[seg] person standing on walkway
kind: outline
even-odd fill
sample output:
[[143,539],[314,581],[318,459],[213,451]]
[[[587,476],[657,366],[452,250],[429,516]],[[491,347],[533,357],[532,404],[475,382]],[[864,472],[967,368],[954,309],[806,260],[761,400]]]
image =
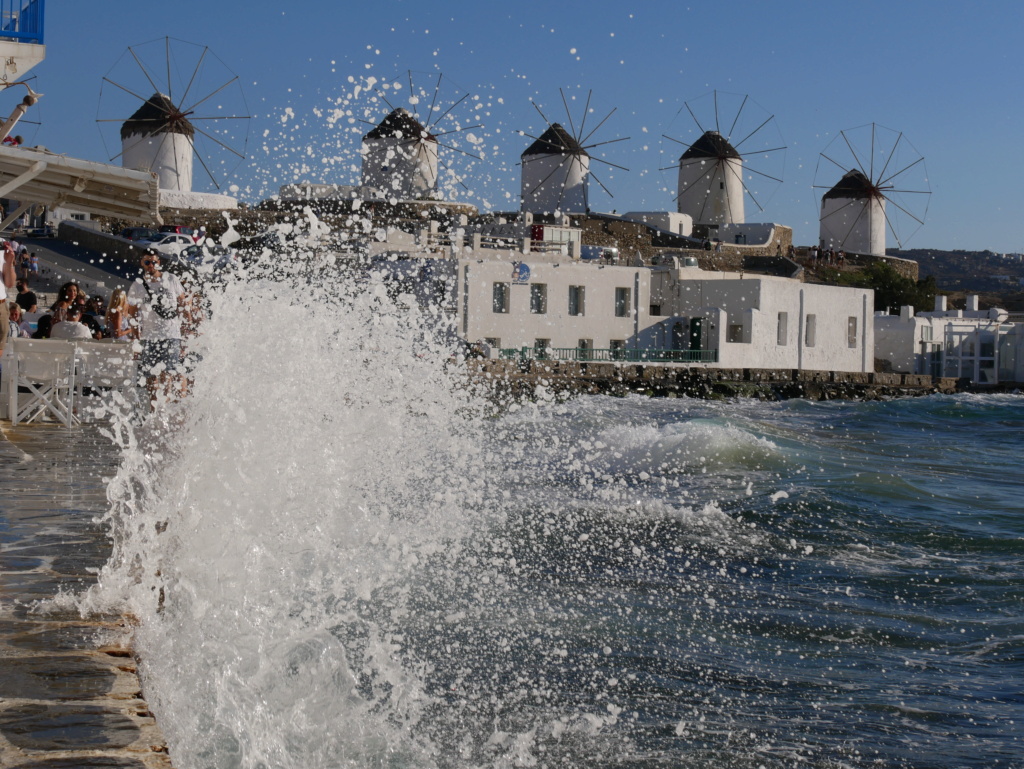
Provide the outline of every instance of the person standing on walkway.
[[184,394],[185,381],[182,364],[183,353],[182,320],[190,321],[184,288],[176,276],[162,271],[161,255],[153,249],[147,249],[142,258],[143,275],[132,284],[127,294],[128,312],[138,323],[141,348],[138,366],[145,377],[152,407],[161,391],[168,400],[175,399]]
[[16,252],[9,241],[3,241],[3,250],[2,280],[0,280],[0,354],[1,356],[6,346],[10,330],[9,306],[7,300],[17,282],[15,264]]

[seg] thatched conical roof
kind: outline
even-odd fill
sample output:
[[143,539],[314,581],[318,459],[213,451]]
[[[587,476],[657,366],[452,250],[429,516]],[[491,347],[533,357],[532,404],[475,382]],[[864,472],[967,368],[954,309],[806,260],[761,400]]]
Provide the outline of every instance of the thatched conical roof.
[[862,171],[855,169],[844,174],[840,181],[823,195],[823,199],[863,199],[877,196],[878,192],[876,188]]
[[521,157],[535,155],[570,154],[589,157],[589,155],[572,135],[558,123],[554,123],[522,153]]
[[707,131],[680,156],[680,161],[705,158],[722,159],[730,158],[741,159],[740,155],[730,142],[717,131]]
[[371,139],[394,138],[414,140],[419,139],[436,142],[436,137],[427,130],[416,118],[403,108],[397,108],[389,114],[373,129],[363,137],[364,140]]
[[195,134],[195,129],[185,116],[181,113],[168,96],[160,93],[155,93],[122,125],[120,133],[123,141],[135,135],[141,135],[145,136],[162,133],[177,133],[193,138]]

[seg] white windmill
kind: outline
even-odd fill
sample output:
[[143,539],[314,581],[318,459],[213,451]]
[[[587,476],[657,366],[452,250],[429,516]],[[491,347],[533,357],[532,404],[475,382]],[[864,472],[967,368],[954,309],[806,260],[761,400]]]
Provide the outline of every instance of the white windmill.
[[690,216],[696,225],[744,224],[746,220],[745,202],[748,197],[761,212],[765,201],[781,182],[786,148],[772,115],[761,108],[747,96],[714,91],[684,105],[694,122],[689,132],[693,138],[688,142],[664,134],[667,139],[687,147],[676,163],[661,170],[677,170],[678,195],[676,199],[678,212]]
[[[405,200],[428,199],[434,197],[438,188],[439,168],[451,169],[439,155],[439,149],[443,148],[479,159],[477,155],[441,141],[440,137],[480,127],[480,125],[462,125],[456,120],[449,130],[441,130],[440,126],[470,94],[466,93],[453,101],[442,111],[439,104],[444,78],[439,74],[432,95],[417,87],[413,81],[413,73],[409,72],[409,105],[413,110],[394,106],[380,90],[376,92],[392,111],[362,138],[362,185],[378,189],[386,198]],[[417,105],[426,103],[429,96],[429,107],[422,117],[416,110]],[[392,99],[399,88],[394,87]]]
[[193,192],[193,172],[197,162],[215,188],[221,190],[227,175],[245,156],[249,117],[238,78],[206,47],[166,37],[149,43],[129,47],[103,80],[99,106],[101,113],[129,113],[127,117],[103,117],[97,119],[105,144],[109,146],[108,126],[118,127],[120,151],[111,157],[111,162],[120,158],[122,167],[153,172],[158,176],[162,204],[178,207],[233,207],[235,200],[225,195]]
[[[887,234],[891,233],[899,248],[923,225],[931,195],[924,159],[902,134],[872,123],[858,128],[841,131],[821,154],[815,176],[815,188],[826,190],[821,199],[819,236],[822,247],[843,249],[852,253],[885,255]],[[832,183],[837,171],[843,173],[838,182]]]
[[519,132],[535,141],[521,154],[521,211],[537,214],[572,213],[587,213],[590,209],[588,183],[591,176],[609,196],[613,197],[607,187],[591,170],[591,162],[597,162],[623,170],[629,170],[621,166],[591,155],[588,150],[607,144],[628,140],[626,137],[588,144],[589,140],[614,113],[615,108],[589,132],[585,133],[592,92],[588,95],[577,131],[564,92],[560,91],[570,126],[569,132],[561,124],[548,121],[538,106],[533,104],[549,127],[538,137]]

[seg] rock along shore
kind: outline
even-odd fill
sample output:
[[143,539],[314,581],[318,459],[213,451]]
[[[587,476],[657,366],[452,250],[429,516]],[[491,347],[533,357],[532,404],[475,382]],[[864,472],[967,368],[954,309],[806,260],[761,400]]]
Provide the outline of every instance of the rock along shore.
[[625,395],[631,393],[641,393],[653,396],[716,399],[735,397],[751,397],[767,400],[802,398],[815,401],[841,399],[872,400],[894,397],[919,396],[938,393],[950,394],[960,392],[1004,392],[1020,389],[1020,383],[986,388],[972,385],[968,380],[893,373],[860,373],[778,369],[723,369],[651,364],[534,360],[524,361],[484,359],[467,362],[473,381],[489,385],[498,393],[515,397],[530,397],[539,385],[557,393]]

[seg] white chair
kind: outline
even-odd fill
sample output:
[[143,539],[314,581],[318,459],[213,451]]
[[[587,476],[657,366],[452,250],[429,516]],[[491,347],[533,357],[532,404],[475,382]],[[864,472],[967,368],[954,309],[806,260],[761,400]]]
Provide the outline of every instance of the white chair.
[[77,351],[77,360],[75,384],[80,417],[90,415],[91,410],[84,407],[85,401],[83,392],[86,387],[92,390],[115,390],[126,394],[130,397],[134,394],[136,369],[132,342],[113,342],[106,340],[87,341],[83,340],[75,343]]
[[[12,339],[9,343],[13,353],[12,360],[5,366],[9,403],[9,417],[12,423],[30,422],[48,415],[70,427],[74,424],[75,366],[76,349],[73,343],[61,340]],[[28,393],[18,393],[21,388],[27,389]]]

